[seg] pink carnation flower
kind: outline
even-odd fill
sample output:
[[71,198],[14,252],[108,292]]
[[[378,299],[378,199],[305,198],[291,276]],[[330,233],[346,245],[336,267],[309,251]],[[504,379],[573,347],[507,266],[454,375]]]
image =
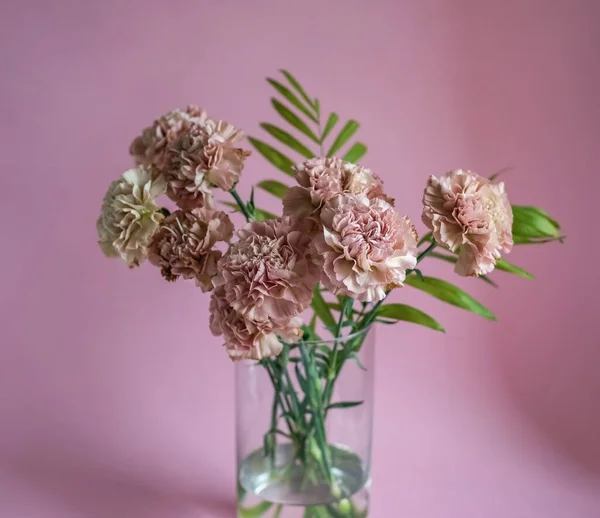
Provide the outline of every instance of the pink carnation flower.
[[382,300],[389,289],[402,286],[406,275],[406,270],[416,267],[417,247],[417,238],[416,231],[407,217],[401,217],[388,202],[380,198],[370,199],[366,196],[339,195],[326,204],[320,214],[322,232],[315,237],[312,247],[314,260],[322,269],[321,282],[336,294],[342,294],[367,302]]
[[167,195],[183,209],[190,210],[196,207],[212,206],[212,188],[217,187],[227,191],[232,189],[240,179],[244,161],[251,152],[235,146],[244,136],[243,132],[226,122],[209,120],[204,124],[193,124],[170,145],[168,151],[168,161],[165,174],[168,184]]
[[227,214],[220,211],[214,211],[205,208],[187,212],[179,210],[169,215],[163,222],[158,231],[154,234],[149,249],[149,261],[161,269],[161,273],[167,281],[174,281],[180,276],[186,279],[195,279],[197,285],[205,292],[212,290],[212,279],[217,273],[217,263],[221,256],[221,251],[214,249],[214,245],[221,241],[227,242],[232,238],[234,227]]
[[282,344],[279,337],[289,343],[299,340],[302,335],[301,326],[302,320],[297,317],[275,323],[271,320],[254,321],[244,316],[233,308],[227,299],[225,287],[221,286],[214,290],[210,304],[210,329],[214,336],[223,336],[225,340],[224,345],[231,360],[241,360],[246,359],[259,360],[266,357],[278,356],[282,349]]
[[384,194],[382,180],[370,170],[361,166],[336,158],[314,158],[293,167],[296,172],[296,179],[299,185],[290,188],[283,199],[284,215],[300,218],[315,214],[318,218],[318,213],[324,204],[336,196],[344,193],[358,195],[363,195],[370,199],[381,198],[393,205],[393,200]]
[[454,252],[459,251],[455,272],[463,276],[475,276],[491,273],[501,252],[509,253],[513,247],[512,230],[512,210],[502,183],[495,184],[473,172],[458,169],[448,172],[439,179],[434,176],[430,177],[423,196],[423,221],[432,232],[437,242]]
[[197,106],[191,105],[185,110],[174,110],[162,116],[151,125],[143,130],[142,134],[133,141],[130,147],[130,153],[138,164],[146,166],[152,166],[160,172],[164,172],[167,159],[167,149],[180,135],[192,126],[204,126],[209,120],[206,111]]
[[232,307],[248,319],[256,322],[288,320],[301,312],[310,305],[314,286],[318,278],[317,270],[310,257],[309,246],[311,234],[288,218],[248,223],[237,232],[238,241],[232,244],[229,250],[219,261],[219,275],[214,279],[215,286],[224,286],[225,296]]

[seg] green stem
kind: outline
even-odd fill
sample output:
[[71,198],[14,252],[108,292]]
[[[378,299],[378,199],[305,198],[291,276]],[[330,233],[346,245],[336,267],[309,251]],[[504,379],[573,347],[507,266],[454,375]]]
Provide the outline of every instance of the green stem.
[[247,221],[251,221],[254,219],[253,216],[248,209],[247,205],[243,202],[241,198],[237,192],[235,188],[234,188],[229,191],[235,200],[239,207],[241,211],[244,215]]
[[417,264],[418,264],[429,254],[436,248],[437,244],[436,240],[432,240],[432,241],[429,245],[423,252],[418,255],[417,260]]
[[337,361],[339,347],[342,336],[341,337],[345,316],[351,311],[354,301],[351,297],[346,296],[342,305],[339,318],[336,329],[335,338],[327,380],[323,394],[324,408],[325,416],[327,412],[327,406],[329,405],[333,392],[334,385],[341,369],[338,368]]

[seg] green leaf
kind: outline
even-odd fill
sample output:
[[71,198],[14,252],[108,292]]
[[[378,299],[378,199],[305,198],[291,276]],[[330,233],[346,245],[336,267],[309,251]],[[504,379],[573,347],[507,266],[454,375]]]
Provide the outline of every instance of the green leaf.
[[[258,208],[254,208],[254,214],[257,221],[264,221],[270,219],[277,219],[277,216],[265,210]],[[236,212],[240,212],[240,208],[236,203],[232,202],[225,201],[221,201],[221,203],[231,208]]]
[[303,144],[290,134],[276,126],[266,123],[261,123],[260,126],[271,135],[278,140],[305,157],[310,159],[314,157],[314,154]]
[[308,104],[316,108],[314,101],[312,101],[298,81],[295,78],[292,74],[285,70],[279,70],[286,78],[291,85],[303,98]]
[[248,137],[248,139],[258,152],[264,156],[269,162],[282,171],[290,176],[294,176],[292,169],[294,162],[273,147],[253,137]]
[[321,143],[323,143],[339,119],[339,116],[335,113],[331,113],[329,116],[321,136]]
[[515,244],[542,244],[554,242],[558,242],[563,244],[566,237],[562,235],[560,236],[548,238],[530,238],[522,236],[517,235],[513,235],[513,240]]
[[501,258],[496,261],[496,269],[510,273],[518,275],[524,278],[534,280],[535,276],[521,268],[516,266]]
[[315,312],[319,317],[325,326],[335,326],[336,322],[331,312],[331,311],[320,292],[318,285],[313,289],[313,296],[311,306]]
[[[286,87],[277,81],[267,77],[267,81],[283,96],[293,105],[297,108],[314,122],[317,123],[317,119],[313,113],[307,109],[305,105],[299,100],[297,96]],[[310,102],[309,104],[310,108],[314,110],[314,106]]]
[[364,155],[367,151],[367,147],[360,142],[356,142],[344,156],[343,160],[354,163],[358,162]]
[[349,120],[346,124],[342,129],[334,141],[332,145],[327,154],[328,157],[334,156],[337,151],[354,135],[359,128],[359,123],[354,120]]
[[246,508],[238,506],[238,514],[240,518],[259,518],[262,516],[272,507],[273,503],[264,501],[252,507]]
[[435,320],[425,313],[413,307],[407,305],[393,303],[395,304],[386,304],[379,307],[377,314],[380,317],[409,322],[425,326],[438,331],[445,332],[444,328]]
[[270,193],[279,198],[283,198],[283,197],[289,188],[288,186],[278,181],[274,180],[264,180],[257,184],[257,188],[258,187]]
[[495,316],[486,308],[472,297],[456,286],[440,279],[432,277],[426,277],[422,280],[415,276],[408,276],[404,283],[426,292],[442,301],[461,308],[470,311],[490,320],[496,320]]
[[[429,252],[428,257],[436,258],[444,261],[449,263],[456,264],[458,259],[456,255],[448,255],[436,252]],[[481,275],[477,278],[494,287],[498,287],[496,283],[489,278],[489,277],[485,275]]]
[[531,206],[520,206],[512,205],[513,217],[513,224],[512,231],[515,236],[520,236],[526,238],[538,238],[559,237],[560,226],[558,222],[549,216],[550,215],[541,209]]
[[348,408],[355,407],[360,405],[364,402],[362,401],[348,401],[344,402],[338,402],[328,405],[327,410],[339,408]]
[[271,102],[275,109],[279,114],[283,118],[291,125],[307,136],[316,143],[318,144],[319,140],[308,126],[307,124],[288,108],[284,105],[280,103],[277,99],[273,98],[272,97]]

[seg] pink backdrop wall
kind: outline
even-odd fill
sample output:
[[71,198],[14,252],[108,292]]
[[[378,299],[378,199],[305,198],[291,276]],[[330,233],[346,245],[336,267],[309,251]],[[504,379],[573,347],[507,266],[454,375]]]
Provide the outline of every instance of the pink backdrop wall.
[[[486,174],[508,165],[515,168],[504,176],[513,202],[548,207],[564,224],[568,244],[516,249],[511,260],[537,274],[539,281],[525,281],[498,273],[499,291],[473,280],[461,283],[496,312],[502,323],[489,323],[405,288],[393,298],[411,300],[446,324],[447,336],[407,325],[379,330],[373,505],[373,517],[474,518],[590,518],[600,516],[600,397],[596,231],[599,180],[600,4],[596,0],[296,2],[39,1],[3,2],[0,8],[0,133],[2,252],[0,383],[0,516],[20,518],[226,518],[234,515],[233,397],[231,364],[207,329],[207,299],[185,282],[167,286],[149,266],[130,272],[122,264],[105,260],[95,246],[94,224],[105,187],[129,165],[128,142],[155,115],[193,101],[253,133],[261,120],[273,120],[265,77],[283,66],[294,72],[327,108],[362,122],[361,138],[370,146],[365,162],[383,177],[401,208],[418,220],[422,187],[427,175],[463,165]],[[279,177],[257,155],[249,160],[243,188],[265,175]],[[426,266],[431,274],[450,275],[447,264]],[[265,195],[261,204],[276,207]]]

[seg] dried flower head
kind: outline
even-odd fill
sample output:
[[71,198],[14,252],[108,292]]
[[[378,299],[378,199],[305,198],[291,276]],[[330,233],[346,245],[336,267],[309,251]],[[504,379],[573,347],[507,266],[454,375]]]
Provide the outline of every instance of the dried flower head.
[[318,213],[324,204],[339,194],[345,194],[363,195],[370,199],[381,198],[393,205],[393,200],[384,194],[382,180],[370,170],[359,165],[348,162],[338,158],[314,158],[294,166],[296,177],[299,186],[290,187],[283,199],[284,214],[298,218],[304,217]]
[[460,275],[469,276],[488,274],[493,271],[497,259],[504,253],[510,252],[513,246],[512,231],[512,210],[502,183],[495,184],[473,172],[459,169],[448,172],[439,179],[434,176],[430,177],[424,193],[422,218],[438,243],[459,254],[454,271]]
[[226,242],[230,240],[233,234],[233,224],[227,215],[223,212],[204,208],[194,210],[190,212],[179,210],[168,216],[154,235],[149,250],[149,261],[154,265],[160,268],[164,278],[169,281],[174,281],[180,276],[186,279],[195,279],[197,285],[205,292],[212,290],[212,279],[217,273],[217,263],[222,254],[219,250],[213,249],[215,243],[222,241]]
[[115,257],[119,256],[131,267],[138,266],[147,256],[149,243],[153,235],[164,216],[160,212],[154,200],[165,191],[165,180],[160,176],[153,178],[149,170],[140,166],[124,172],[121,178],[111,183],[103,201],[101,214],[97,222],[97,228],[99,239],[99,246],[107,257]]
[[318,278],[318,272],[310,257],[309,246],[311,235],[302,227],[288,218],[248,223],[237,232],[238,241],[232,244],[219,263],[219,275],[214,279],[215,286],[224,286],[225,296],[233,308],[250,320],[257,322],[270,320],[275,321],[288,320],[301,312],[310,305],[313,287]]
[[416,267],[417,247],[417,238],[416,231],[408,218],[400,216],[389,203],[380,198],[370,199],[366,196],[358,196],[346,194],[336,196],[323,207],[320,216],[323,231],[317,234],[313,242],[313,259],[322,268],[321,281],[336,294],[342,294],[367,302],[378,301],[384,298],[387,290],[401,286],[406,276],[406,270]]

